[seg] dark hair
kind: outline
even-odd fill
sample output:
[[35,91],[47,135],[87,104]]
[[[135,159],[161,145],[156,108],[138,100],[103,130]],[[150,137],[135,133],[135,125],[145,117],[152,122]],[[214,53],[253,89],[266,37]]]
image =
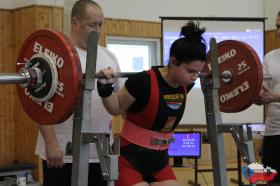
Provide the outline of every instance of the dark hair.
[[280,16],[280,10],[277,15],[278,16]]
[[87,5],[90,5],[95,6],[101,9],[101,8],[98,3],[94,2],[96,1],[88,0],[80,0],[76,1],[72,8],[71,14],[71,18],[75,17],[76,18],[80,21],[84,19],[85,18],[85,14]]
[[205,28],[199,28],[199,23],[195,24],[193,21],[189,21],[188,23],[181,28],[180,38],[174,41],[170,49],[170,57],[175,57],[177,61],[177,65],[179,65],[182,63],[189,63],[196,60],[205,61],[206,61],[206,48],[205,41],[202,35],[205,31]]

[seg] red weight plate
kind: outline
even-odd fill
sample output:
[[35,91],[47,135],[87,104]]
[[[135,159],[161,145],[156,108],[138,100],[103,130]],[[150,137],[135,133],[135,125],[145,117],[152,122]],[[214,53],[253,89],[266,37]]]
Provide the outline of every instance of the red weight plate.
[[18,95],[22,105],[27,114],[35,121],[39,124],[54,124],[62,122],[68,118],[72,113],[78,98],[80,95],[80,85],[82,78],[82,71],[78,55],[71,43],[62,33],[50,30],[38,30],[30,35],[23,44],[18,55],[16,71],[19,72],[20,69],[25,67],[25,64],[29,62],[30,58],[34,55],[40,53],[47,55],[55,62],[58,76],[58,83],[56,91],[54,95],[50,100],[43,102],[35,101],[30,95],[27,88],[24,88],[17,86]]
[[[230,82],[225,82],[221,77],[219,92],[220,110],[223,112],[238,112],[247,109],[254,102],[260,91],[262,87],[263,79],[263,72],[261,63],[259,58],[255,51],[247,44],[243,42],[232,40],[227,40],[221,42],[217,44],[217,54],[220,74],[221,73],[231,72],[232,76]],[[210,52],[208,52],[208,59],[203,72],[208,73],[211,68],[211,59]]]

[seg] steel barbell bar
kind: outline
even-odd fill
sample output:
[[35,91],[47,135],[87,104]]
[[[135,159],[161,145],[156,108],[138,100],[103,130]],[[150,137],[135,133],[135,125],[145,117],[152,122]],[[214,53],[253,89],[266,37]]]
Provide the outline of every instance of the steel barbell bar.
[[[20,84],[29,86],[30,84],[28,83],[33,81],[31,80],[40,79],[38,71],[36,71],[35,75],[31,76],[30,73],[30,72],[32,69],[23,69],[24,73],[23,72],[19,73],[0,73],[0,84]],[[121,72],[115,74],[115,78],[128,78],[133,76],[138,72]],[[207,78],[211,77],[211,74],[209,73],[199,73],[198,77],[201,78]],[[96,73],[95,78],[100,79],[106,79],[107,77],[101,73]],[[230,79],[231,77],[231,75],[227,74],[221,74],[220,76],[221,78]],[[27,86],[22,86],[25,87]]]
[[19,73],[1,73],[0,76],[0,83],[3,84],[24,84],[28,82],[30,78],[31,77],[26,76],[25,74]]
[[[36,76],[33,75],[32,77],[30,74],[30,69],[24,69],[25,72],[17,73],[0,73],[0,84],[27,84],[27,86],[29,85],[28,82],[32,82],[31,80],[35,79],[36,78],[40,79],[38,74],[38,72]],[[121,72],[115,74],[115,78],[128,78],[136,74],[136,72]],[[211,73],[199,73],[198,76],[200,78],[209,78],[212,76]],[[106,79],[106,76],[100,73],[96,73],[95,78],[100,79]],[[220,78],[226,79],[230,79],[232,76],[229,74],[220,74]],[[271,76],[267,75],[269,74],[264,74],[264,80],[268,80],[271,79]],[[27,87],[25,86],[24,86],[22,87]]]

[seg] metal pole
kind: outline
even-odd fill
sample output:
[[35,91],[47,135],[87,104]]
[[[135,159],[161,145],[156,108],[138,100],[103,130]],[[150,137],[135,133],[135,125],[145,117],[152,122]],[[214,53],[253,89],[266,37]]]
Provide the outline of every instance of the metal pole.
[[201,185],[198,183],[198,158],[195,158],[195,186]]
[[212,75],[211,82],[209,78],[205,78],[205,83],[203,88],[205,88],[205,92],[204,96],[205,102],[205,107],[207,126],[207,130],[209,137],[211,148],[212,162],[214,181],[214,186],[227,186],[226,167],[224,147],[224,143],[223,134],[217,130],[217,126],[222,124],[222,120],[221,115],[219,108],[219,97],[218,92],[220,79],[219,74],[217,56],[217,49],[216,40],[213,38],[211,38],[210,43],[211,57]]
[[72,171],[71,186],[88,186],[88,175],[90,143],[83,143],[82,138],[84,133],[90,130],[91,120],[91,101],[92,91],[95,87],[95,81],[96,61],[97,55],[98,35],[96,32],[92,31],[89,35],[88,39],[88,43],[86,65],[86,72],[84,85],[83,90],[83,95],[79,105],[78,106],[77,112],[80,112],[80,118],[74,120],[73,135],[72,142],[73,140],[73,162]]
[[28,82],[30,78],[26,76],[16,73],[1,73],[0,76],[0,84],[17,84],[26,83]]

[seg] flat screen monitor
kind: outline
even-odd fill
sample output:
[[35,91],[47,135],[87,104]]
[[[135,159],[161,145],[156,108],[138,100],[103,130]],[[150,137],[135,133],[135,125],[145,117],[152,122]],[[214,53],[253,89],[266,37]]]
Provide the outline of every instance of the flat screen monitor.
[[182,166],[182,159],[183,157],[190,158],[200,158],[201,154],[201,133],[199,132],[195,132],[191,131],[193,132],[176,132],[173,134],[173,138],[175,138],[175,142],[171,143],[168,152],[169,156],[174,158],[174,166]]

